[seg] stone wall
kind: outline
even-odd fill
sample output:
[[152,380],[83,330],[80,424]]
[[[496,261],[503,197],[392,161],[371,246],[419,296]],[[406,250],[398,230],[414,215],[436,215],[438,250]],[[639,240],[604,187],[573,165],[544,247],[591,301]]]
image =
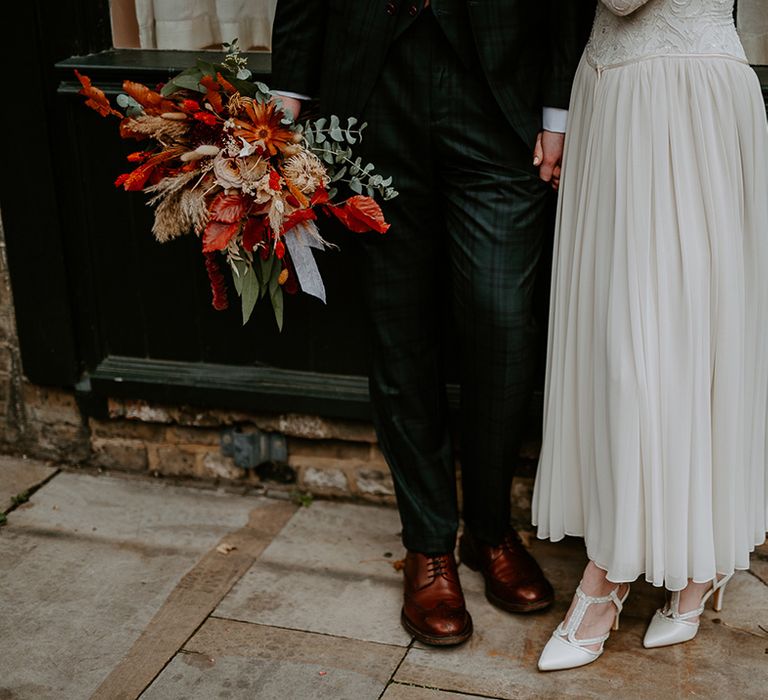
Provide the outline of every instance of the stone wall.
[[[0,224],[0,453],[22,455],[80,467],[122,471],[168,478],[229,485],[303,500],[310,496],[395,504],[392,481],[372,427],[368,422],[333,420],[298,414],[274,415],[156,404],[140,400],[109,399],[107,418],[97,419],[82,415],[73,391],[33,385],[24,378],[21,367],[9,278]],[[233,432],[246,435],[259,432],[286,436],[287,461],[276,464],[267,462],[252,469],[240,468],[224,447]],[[528,525],[532,477],[537,445],[527,445],[521,458],[521,478],[516,480],[513,497],[516,520]]]
[[764,0],[738,0],[738,11],[737,15],[740,35],[751,64],[768,65],[768,3]]

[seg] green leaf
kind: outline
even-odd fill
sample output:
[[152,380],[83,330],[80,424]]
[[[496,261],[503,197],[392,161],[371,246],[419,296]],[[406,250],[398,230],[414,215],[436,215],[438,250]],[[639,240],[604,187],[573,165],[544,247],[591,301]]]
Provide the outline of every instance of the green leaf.
[[321,117],[315,121],[315,129],[319,131],[324,129],[327,123],[327,119],[325,117]]
[[254,84],[256,88],[260,91],[264,93],[270,93],[270,90],[268,86],[262,82],[258,81],[257,80]]
[[243,325],[245,325],[249,319],[259,295],[259,283],[253,270],[248,270],[243,278],[241,298],[242,304]]
[[271,253],[267,260],[261,260],[261,284],[260,297],[262,297],[266,294],[270,280],[271,280],[273,265],[275,258],[273,253]]
[[275,264],[273,265],[271,277],[269,281],[269,288],[270,296],[274,295],[278,291],[280,290],[279,279],[280,275],[282,271],[282,264],[275,259]]
[[348,131],[350,129],[358,123],[358,119],[357,118],[352,116],[353,117],[348,117],[347,123],[347,127]]
[[284,301],[282,289],[278,285],[277,289],[270,296],[275,317],[279,329],[281,332],[283,327],[284,305]]
[[249,272],[253,273],[253,271],[244,260],[235,260],[232,264],[235,269],[233,272],[232,277],[235,288],[238,295],[242,295],[243,283],[244,276]]
[[350,180],[349,185],[351,190],[358,194],[362,194],[363,190],[361,182],[358,178],[354,177]]

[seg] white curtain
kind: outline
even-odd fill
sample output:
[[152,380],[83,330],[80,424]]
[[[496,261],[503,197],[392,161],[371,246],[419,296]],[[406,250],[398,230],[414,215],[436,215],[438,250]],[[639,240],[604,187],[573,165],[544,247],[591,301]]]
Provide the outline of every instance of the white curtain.
[[269,49],[276,0],[136,0],[136,12],[139,30],[140,47],[148,48],[190,50],[206,48],[220,48],[221,44],[237,38],[241,49]]
[[768,3],[764,0],[738,0],[737,17],[739,32],[746,51],[751,63],[762,65],[768,64]]

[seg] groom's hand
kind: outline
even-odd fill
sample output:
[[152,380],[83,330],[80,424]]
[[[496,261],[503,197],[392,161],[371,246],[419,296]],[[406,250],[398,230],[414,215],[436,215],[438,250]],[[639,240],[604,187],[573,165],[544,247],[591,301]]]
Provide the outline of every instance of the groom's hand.
[[294,121],[298,121],[299,116],[302,108],[302,101],[293,97],[288,96],[277,93],[277,96],[282,105],[283,110],[289,112]]
[[556,191],[559,186],[565,137],[565,133],[552,132],[544,130],[538,134],[534,152],[533,164],[539,167],[539,176],[543,181],[551,184]]

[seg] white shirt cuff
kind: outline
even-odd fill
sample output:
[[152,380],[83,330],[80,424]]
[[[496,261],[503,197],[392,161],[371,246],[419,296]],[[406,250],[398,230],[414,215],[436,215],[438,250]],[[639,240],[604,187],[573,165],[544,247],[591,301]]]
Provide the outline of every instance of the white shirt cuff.
[[288,91],[272,90],[273,93],[282,96],[292,98],[299,100],[307,100],[311,99],[308,95],[301,94]]
[[543,107],[543,129],[547,131],[559,133],[565,133],[567,129],[568,111],[567,109],[554,108],[550,107]]

